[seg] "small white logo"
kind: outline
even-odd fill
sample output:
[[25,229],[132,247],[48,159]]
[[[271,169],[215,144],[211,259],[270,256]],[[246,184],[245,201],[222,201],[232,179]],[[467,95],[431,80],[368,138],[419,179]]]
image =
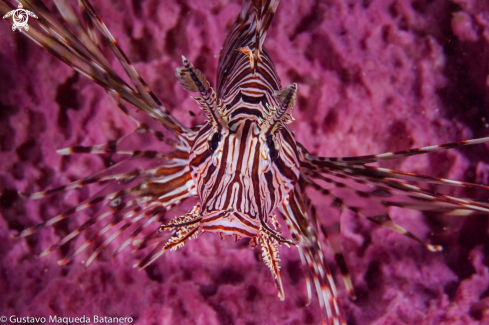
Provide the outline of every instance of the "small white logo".
[[3,19],[13,16],[13,21],[12,30],[14,31],[18,28],[20,32],[23,27],[27,32],[29,29],[29,27],[27,23],[28,21],[28,16],[38,19],[38,16],[36,15],[32,12],[28,10],[23,9],[23,5],[19,2],[18,9],[10,11],[5,16],[4,14]]

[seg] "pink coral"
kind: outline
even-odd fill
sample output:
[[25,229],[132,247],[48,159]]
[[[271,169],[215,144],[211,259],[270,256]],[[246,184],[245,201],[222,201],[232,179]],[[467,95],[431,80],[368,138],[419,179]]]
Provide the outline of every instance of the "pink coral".
[[[0,315],[35,316],[113,316],[132,317],[140,324],[319,324],[320,314],[316,299],[307,307],[304,273],[296,249],[280,249],[286,301],[279,301],[269,271],[260,260],[258,250],[250,250],[246,242],[221,241],[216,235],[205,235],[176,252],[168,253],[141,273],[131,267],[142,255],[125,252],[111,262],[109,252],[86,269],[81,262],[88,257],[83,254],[66,267],[55,264],[75,246],[35,259],[35,255],[67,234],[77,223],[64,223],[24,239],[12,239],[10,235],[51,217],[89,197],[86,189],[39,201],[25,201],[17,196],[16,189],[34,191],[51,188],[89,175],[111,164],[111,159],[94,156],[60,157],[54,150],[72,145],[91,145],[115,139],[133,128],[132,122],[119,111],[100,87],[80,76],[2,21],[0,25],[0,186],[1,197],[0,240]],[[489,74],[489,6],[483,0],[422,0],[322,1],[284,0],[280,5],[265,44],[285,85],[295,81],[300,85],[294,124],[297,139],[314,154],[329,156],[348,156],[383,152],[478,137],[487,135],[489,96],[486,79]],[[358,298],[350,302],[338,275],[337,285],[348,324],[489,324],[489,241],[487,216],[461,217],[422,216],[403,210],[391,211],[397,222],[430,241],[445,246],[444,253],[431,253],[417,243],[347,213],[342,220],[342,244]],[[94,1],[94,6],[153,91],[173,114],[187,125],[195,125],[204,118],[186,92],[179,87],[173,75],[183,53],[211,80],[215,80],[219,50],[241,7],[237,1]],[[391,163],[387,166],[442,177],[489,183],[489,155],[484,145],[461,150],[454,150]],[[458,195],[469,194],[485,200],[488,195],[458,190]]]

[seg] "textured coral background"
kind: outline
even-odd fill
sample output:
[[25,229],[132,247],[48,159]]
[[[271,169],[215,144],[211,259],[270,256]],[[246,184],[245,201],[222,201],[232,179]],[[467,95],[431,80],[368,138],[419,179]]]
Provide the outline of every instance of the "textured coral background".
[[[260,251],[250,249],[245,241],[222,240],[208,233],[178,251],[168,253],[141,273],[131,267],[143,255],[131,253],[129,248],[111,262],[110,249],[87,268],[82,264],[88,255],[82,254],[71,264],[60,267],[56,262],[79,245],[84,238],[41,259],[34,256],[76,228],[86,216],[82,215],[25,239],[14,239],[9,236],[49,218],[93,195],[87,188],[39,201],[27,201],[18,197],[15,190],[38,191],[67,183],[110,166],[112,158],[86,155],[60,157],[54,150],[75,144],[90,145],[114,139],[134,128],[132,122],[120,112],[101,88],[78,74],[1,21],[0,26],[0,315],[37,316],[131,316],[139,324],[320,324],[320,313],[315,295],[310,306],[305,305],[307,295],[302,267],[296,249],[281,248],[286,301],[278,300],[269,270],[260,260]],[[313,153],[326,156],[343,156],[369,154],[485,136],[489,135],[489,4],[483,0],[398,0],[326,1],[282,0],[265,44],[285,85],[298,81],[299,96],[292,126],[298,139]],[[342,242],[358,298],[350,302],[338,275],[337,285],[348,324],[489,324],[489,241],[487,216],[461,217],[423,216],[400,210],[391,211],[397,221],[429,242],[445,245],[443,253],[429,253],[423,246],[347,213],[342,219]],[[214,82],[219,52],[226,34],[241,8],[237,1],[98,1],[92,3],[153,91],[173,114],[187,125],[196,125],[203,118],[194,102],[179,87],[173,74],[183,53]],[[484,145],[389,163],[388,167],[461,180],[489,183],[489,153]],[[487,200],[487,192],[457,190],[450,192]]]

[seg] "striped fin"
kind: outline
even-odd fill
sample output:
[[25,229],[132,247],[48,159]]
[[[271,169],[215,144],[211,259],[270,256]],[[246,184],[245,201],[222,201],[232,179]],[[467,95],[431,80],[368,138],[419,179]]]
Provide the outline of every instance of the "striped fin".
[[[112,257],[113,258],[114,258],[131,243],[135,244],[135,239],[141,232],[158,219],[157,217],[153,217],[149,219],[148,219],[145,223],[136,229],[121,245],[114,253]],[[120,228],[123,230],[118,230],[121,232],[128,228],[124,226],[124,227]],[[135,220],[134,218],[134,223],[140,220],[136,218]]]
[[475,139],[465,140],[451,143],[429,146],[411,149],[403,150],[395,152],[390,152],[372,155],[345,157],[319,157],[313,156],[307,153],[306,158],[307,160],[320,165],[326,162],[331,162],[349,164],[366,164],[376,162],[396,159],[433,152],[461,147],[489,142],[489,137]]
[[[319,172],[346,179],[356,179],[356,183],[365,182],[380,185],[379,189],[385,193],[386,191],[402,195],[410,199],[416,199],[418,202],[414,204],[405,201],[395,202],[390,202],[388,198],[378,192],[360,193],[363,197],[376,199],[380,197],[391,205],[411,208],[422,211],[436,211],[446,214],[451,214],[450,211],[454,212],[456,216],[462,210],[466,210],[461,215],[480,214],[484,214],[489,212],[489,203],[465,199],[439,193],[435,193],[431,191],[418,186],[405,183],[390,179],[390,176],[381,171],[372,172],[355,166],[348,166],[343,168],[328,169],[324,169]],[[423,175],[418,175],[421,180]]]
[[[332,198],[332,206],[340,208],[340,213],[344,208],[348,209],[364,218],[369,220],[383,227],[394,231],[402,235],[413,239],[423,245],[429,250],[433,252],[437,252],[442,251],[442,246],[438,245],[432,245],[425,242],[393,221],[385,208],[383,213],[379,213],[370,216],[366,215],[367,212],[371,213],[370,209],[366,210],[359,206],[353,206],[348,204],[342,199],[334,195],[331,190],[326,190],[317,184],[309,178],[306,178],[307,182],[324,195]],[[314,207],[312,205],[312,212],[315,217],[317,225],[327,240],[330,247],[334,254],[335,259],[341,272],[345,286],[352,299],[355,299],[353,288],[349,274],[341,249],[341,244],[339,240],[339,236],[340,228],[338,223],[336,227],[329,227],[327,231],[323,225],[318,222],[319,219],[316,214]],[[335,188],[348,189],[359,196],[351,201],[357,201],[365,198],[367,193],[350,188],[344,183],[336,182],[321,175],[315,174],[311,176],[315,179],[320,179],[330,182]],[[376,188],[372,192],[376,191],[380,194],[380,189]],[[389,205],[381,201],[386,209]],[[388,190],[382,189],[385,194]]]
[[97,204],[101,202],[110,201],[128,195],[129,193],[136,194],[139,189],[139,185],[138,187],[125,190],[94,198],[87,202],[79,205],[68,210],[48,220],[33,227],[28,228],[22,231],[18,234],[14,235],[16,237],[25,237],[33,234],[46,227],[52,226],[54,224],[60,221],[65,219],[74,214]]
[[[154,231],[156,232],[151,232],[149,233],[145,236],[141,238],[134,239],[132,242],[132,246],[134,246],[133,253],[136,252],[146,249],[147,247],[151,247],[156,245],[160,242],[169,240],[167,234],[162,233],[158,231]],[[161,218],[158,218],[157,222],[162,222]]]
[[461,187],[467,187],[478,188],[482,189],[489,190],[489,186],[480,184],[458,181],[430,176],[407,172],[378,167],[366,166],[354,166],[358,169],[363,169],[366,171],[372,171],[382,173],[386,177],[397,178],[399,179],[415,181],[433,184],[444,185],[456,186]]
[[[117,75],[110,66],[110,64],[100,50],[99,43],[93,27],[94,27],[86,9],[80,0],[78,0],[79,8],[81,15],[84,19],[87,31],[85,32],[72,8],[66,0],[56,0],[55,5],[65,20],[76,34],[75,40],[79,40],[103,65],[104,68],[111,72],[112,75],[117,77]],[[112,91],[107,91],[111,97],[117,97],[117,100],[114,100],[124,113],[137,124],[137,129],[132,132],[136,132],[139,130],[144,130],[154,135],[158,140],[163,141],[170,145],[175,146],[178,144],[174,141],[164,136],[161,132],[152,130],[150,127],[145,124],[141,123],[131,116],[120,100],[118,95]],[[52,21],[56,23],[56,19]],[[70,33],[66,33],[68,37]]]
[[[29,9],[39,14],[38,23],[42,26],[44,33],[38,31],[34,28],[22,32],[33,41],[85,76],[102,86],[108,91],[115,91],[121,97],[160,122],[169,130],[178,136],[179,135],[191,131],[173,118],[150,91],[117,45],[105,26],[89,4],[85,1],[81,0],[86,7],[89,15],[96,23],[103,35],[110,40],[109,45],[121,61],[129,76],[134,83],[138,92],[135,91],[114,73],[112,69],[104,64],[102,60],[98,58],[99,54],[94,54],[71,33],[53,18],[45,6],[39,0],[31,0],[28,5]],[[5,13],[11,11],[11,5],[5,0],[0,0],[0,13]],[[63,7],[68,5],[64,2],[59,2],[59,6]],[[90,49],[95,49],[98,45],[90,44]],[[89,38],[85,41],[92,43]],[[69,16],[64,12],[65,17]]]
[[[124,114],[130,118],[136,125],[136,130],[131,133],[138,132],[147,132],[153,135],[157,139],[164,142],[169,145],[176,148],[176,149],[188,151],[188,143],[185,147],[185,142],[177,141],[171,139],[167,137],[160,131],[155,130],[145,123],[141,122],[132,116],[130,114],[121,98],[118,93],[113,90],[107,92],[111,98],[114,102]],[[177,138],[181,138],[178,135]]]
[[120,143],[122,141],[126,138],[135,133],[140,132],[146,132],[145,129],[141,129],[137,128],[132,132],[121,137],[115,140],[110,141],[106,143],[102,144],[95,145],[87,147],[83,146],[76,146],[57,150],[56,152],[61,155],[68,155],[78,153],[114,153],[117,151],[117,147]]
[[[138,91],[146,102],[153,107],[157,106],[162,107],[160,102],[148,87],[120,47],[118,45],[115,39],[88,1],[84,0],[80,0],[84,6],[88,14],[106,40],[127,74]],[[165,113],[168,114],[170,113],[164,108]]]
[[[115,154],[130,155],[134,157],[161,158],[170,159],[175,155],[182,156],[188,149],[187,147],[183,147],[173,140],[166,137],[162,132],[151,129],[147,124],[141,123],[134,118],[130,116],[123,106],[120,108],[137,124],[137,128],[133,131],[119,138],[106,143],[89,146],[75,146],[57,150],[57,153],[61,155],[68,155],[81,153],[100,154]],[[178,149],[169,153],[161,153],[156,151],[126,150],[122,150],[118,149],[119,144],[125,139],[130,136],[137,133],[142,134],[148,132],[154,136],[160,141],[163,141],[167,144]],[[183,151],[179,150],[183,149]]]
[[[318,216],[316,208],[312,203],[310,199],[304,196],[304,203],[310,209],[312,222],[322,234],[333,254],[337,266],[341,273],[342,279],[349,295],[351,300],[356,300],[356,297],[350,274],[345,260],[342,248],[340,236],[340,223],[341,215],[344,210],[344,206],[334,199],[331,205],[339,210],[339,220],[333,222],[329,225],[327,231],[325,226],[321,222]],[[300,181],[300,185],[303,192],[307,184],[308,179],[303,177]]]
[[[79,22],[70,5],[64,0],[57,0],[55,3],[59,11],[72,28],[72,29],[77,31],[77,36],[88,49],[97,56],[100,61],[104,63],[105,68],[112,72],[113,75],[117,76],[117,74],[111,70],[110,66],[105,57],[100,51],[99,42],[95,32],[93,24],[84,5],[78,0],[79,8],[81,15],[84,19],[85,25],[87,29],[86,34]],[[146,124],[139,122],[137,119],[130,115],[119,95],[116,91],[107,89],[107,92],[121,110],[132,120],[136,123],[137,127],[135,131],[143,130],[155,136],[159,141],[163,141],[169,145],[180,149],[184,149],[179,142],[173,140],[163,135],[162,131],[155,131]]]
[[96,35],[94,26],[88,14],[86,9],[80,0],[77,1],[80,13],[83,18],[86,27],[86,31],[93,43],[98,47],[100,47],[99,41]]
[[[393,203],[393,205],[408,207],[422,211],[437,211],[441,213],[452,215],[468,215],[480,213],[488,213],[489,203],[468,200],[438,193],[434,193],[421,187],[393,180],[392,178],[396,178],[404,180],[413,180],[424,183],[431,183],[456,186],[489,189],[488,186],[470,183],[431,177],[417,174],[398,171],[383,168],[352,164],[345,164],[341,162],[329,161],[325,160],[320,157],[309,159],[306,152],[306,159],[301,161],[302,166],[320,173],[325,173],[342,178],[355,179],[358,183],[367,181],[404,194],[404,195],[430,201],[429,204],[422,202],[418,205],[409,204],[405,202]],[[467,145],[486,142],[489,138],[482,138],[473,140],[461,141]],[[453,143],[448,145],[432,146],[430,150],[438,151],[442,146],[452,147]]]
[[267,32],[270,26],[272,20],[279,4],[280,0],[252,0],[253,5],[256,18],[255,37],[256,41],[255,48],[255,60],[259,59],[261,54],[263,50],[263,44],[265,40]]
[[[431,251],[441,251],[442,247],[438,245],[431,245],[426,243],[408,231],[393,222],[385,209],[391,206],[395,206],[419,211],[430,212],[436,212],[447,215],[467,215],[485,213],[489,212],[489,205],[484,202],[479,202],[462,199],[438,193],[433,193],[420,187],[391,180],[386,177],[384,178],[380,175],[356,179],[359,175],[323,170],[322,172],[333,177],[338,177],[345,180],[343,182],[337,181],[330,177],[310,172],[306,173],[309,175],[306,179],[313,187],[324,195],[332,197],[337,204],[342,205],[361,216],[389,229],[415,240],[427,247]],[[372,215],[372,208],[366,209],[359,206],[355,206],[348,204],[342,199],[333,194],[334,189],[347,189],[359,199],[366,199],[375,201],[379,203],[385,208],[383,212],[379,212]],[[332,189],[328,191],[312,180],[321,180],[332,185]],[[358,190],[351,182],[370,187],[369,191]],[[372,188],[370,184],[378,184]]]
[[[135,236],[161,216],[166,211],[183,200],[193,195],[191,179],[188,169],[185,165],[171,163],[154,169],[147,170],[142,172],[138,170],[132,172],[102,177],[94,177],[76,182],[62,188],[54,189],[58,191],[74,188],[86,183],[92,183],[96,181],[120,179],[125,179],[129,182],[142,175],[152,176],[142,179],[142,184],[105,195],[93,198],[37,226],[26,229],[16,236],[23,237],[33,234],[45,227],[50,226],[76,213],[102,202],[109,202],[105,206],[108,210],[98,215],[94,216],[50,247],[42,252],[41,256],[47,255],[70,241],[89,228],[105,219],[109,216],[113,216],[113,219],[73,252],[58,263],[63,264],[68,263],[106,233],[110,236],[97,246],[87,262],[91,263],[96,256],[118,236],[131,226],[135,224],[144,218],[150,218],[145,224],[136,229],[127,241],[115,252],[114,257],[129,243],[133,241]],[[31,195],[36,198],[45,195],[45,193]],[[120,223],[124,222],[121,227],[117,228]],[[144,180],[152,181],[144,183]],[[125,197],[129,200],[124,201]]]
[[331,227],[327,230],[323,225],[319,225],[319,229],[320,229],[332,252],[337,266],[341,273],[342,279],[349,296],[351,300],[356,300],[356,296],[352,282],[351,276],[348,269],[344,256],[340,240],[340,225],[341,224],[337,223],[336,227]]
[[134,199],[129,201],[122,203],[116,206],[112,209],[98,216],[91,217],[89,220],[84,223],[79,227],[46,250],[39,255],[44,256],[50,253],[63,245],[67,243],[76,237],[81,233],[87,229],[95,224],[100,222],[106,218],[106,217],[114,215],[113,219],[104,227],[100,230],[88,240],[65,258],[57,264],[64,265],[68,263],[76,256],[84,250],[103,234],[122,221],[123,215],[121,214],[122,210],[132,206],[138,202],[138,200]]
[[278,4],[279,0],[268,0],[264,1],[243,1],[241,13],[227,37],[221,50],[219,61],[216,87],[218,96],[223,102],[223,107],[230,111],[234,107],[227,106],[244,94],[259,98],[259,94],[267,97],[270,104],[274,101],[271,97],[274,91],[281,89],[280,82],[272,62],[266,50],[262,45]]
[[108,142],[110,143],[100,145],[90,146],[75,146],[57,150],[56,152],[61,155],[68,155],[84,153],[91,154],[114,154],[129,155],[133,157],[158,158],[161,159],[171,159],[174,155],[174,153],[162,153],[152,150],[145,151],[137,150],[117,150],[114,146],[112,142]]
[[96,176],[101,173],[101,172],[79,180],[66,185],[61,186],[50,190],[32,193],[28,193],[19,191],[19,195],[27,199],[37,199],[44,198],[51,195],[61,192],[83,187],[87,185],[96,183],[101,184],[111,181],[117,180],[122,182],[122,183],[126,184],[132,181],[141,174],[141,170],[135,170],[130,172],[112,175],[106,176]]
[[[138,200],[134,200],[126,205],[133,209],[123,215],[121,214],[115,215],[109,223],[98,231],[89,239],[66,257],[57,263],[61,265],[64,265],[70,262],[87,248],[105,233],[114,229],[121,221],[128,220],[125,224],[110,235],[103,243],[96,247],[95,251],[90,256],[85,265],[87,267],[91,264],[94,259],[119,235],[126,229],[136,223],[143,218],[149,216],[155,209],[148,210],[141,214],[141,210],[151,208],[157,204],[153,202],[143,208],[143,202],[138,202]],[[160,216],[156,215],[149,220],[153,221]],[[160,211],[162,210],[159,206],[156,210]],[[136,206],[135,209],[131,207]]]
[[37,21],[46,31],[77,56],[87,61],[91,64],[96,66],[100,69],[109,73],[118,83],[125,83],[122,79],[118,77],[97,46],[91,42],[85,34],[76,17],[68,4],[65,0],[54,0],[56,6],[63,17],[77,34],[75,37],[63,24],[59,23],[49,10],[41,1],[36,0],[32,0],[25,4],[31,9],[39,13],[39,18]]
[[[351,300],[356,300],[356,296],[354,290],[350,274],[344,257],[340,237],[340,224],[339,220],[328,227],[328,231],[326,228],[320,221],[315,206],[311,203],[309,199],[305,198],[305,202],[309,207],[312,219],[317,229],[321,231],[326,241],[334,256],[335,261],[341,273],[342,279],[349,295]],[[339,204],[338,205],[336,200],[332,202],[334,207],[338,208],[340,220],[343,210],[343,205]]]
[[[56,0],[54,2],[61,15],[68,24],[75,35],[75,39],[80,41],[89,51],[92,54],[96,57],[98,61],[102,63],[105,69],[116,75],[106,58],[101,51],[97,40],[93,31],[93,26],[89,19],[85,19],[85,23],[87,26],[87,31],[86,33],[71,6],[66,0]],[[84,18],[88,18],[84,9],[83,6],[79,6]],[[51,20],[55,23],[57,28],[61,27],[56,22],[56,20]],[[69,32],[64,34],[69,37]]]
[[[142,209],[141,207],[137,206],[121,218],[120,221],[130,219],[123,226],[118,229],[99,246],[95,250],[84,265],[88,267],[97,256],[116,238],[121,234],[128,228],[143,218],[148,216],[148,210],[144,213],[140,213]],[[112,225],[116,227],[116,224]]]
[[[143,196],[138,196],[138,198],[122,203],[110,210],[96,217],[92,217],[88,221],[40,254],[40,256],[47,255],[73,239],[88,228],[101,221],[109,215],[115,215],[111,222],[98,231],[88,240],[66,257],[58,262],[61,265],[65,265],[71,261],[104,234],[109,231],[115,230],[107,239],[96,248],[87,261],[86,267],[117,237],[130,227],[144,218],[147,218],[153,214],[153,216],[137,229],[116,251],[113,256],[115,258],[130,242],[134,241],[134,237],[151,224],[158,220],[162,214],[168,210],[165,208],[180,202],[189,196],[188,191],[183,191],[177,196],[173,195],[167,195],[167,198],[160,198],[155,202],[149,196],[145,201]],[[128,220],[121,228],[114,229],[123,220]],[[131,208],[131,210],[124,214],[121,212],[127,208]]]
[[166,243],[164,241],[160,242],[159,242],[156,248],[142,260],[139,262],[133,265],[133,268],[139,268],[139,270],[142,270],[164,254],[166,251],[165,247]]
[[88,14],[106,40],[109,45],[123,67],[126,73],[129,77],[143,99],[153,110],[147,113],[153,116],[156,111],[158,114],[163,117],[162,122],[171,130],[175,131],[179,134],[190,131],[188,129],[170,115],[170,113],[161,103],[149,88],[123,51],[122,50],[117,43],[115,39],[88,1],[84,0],[79,0],[84,6]]
[[344,317],[340,308],[338,296],[332,275],[324,259],[324,255],[319,241],[306,210],[297,185],[289,194],[289,199],[283,202],[279,207],[293,237],[298,238],[299,241],[298,248],[303,257],[301,260],[305,261],[313,282],[316,288],[323,317],[323,324],[334,325],[346,325]]
[[[103,170],[80,180],[49,190],[31,193],[19,191],[20,196],[27,199],[37,199],[44,198],[50,195],[78,188],[81,188],[87,185],[98,183],[101,184],[112,181],[118,181],[123,184],[128,184],[138,177],[141,176],[151,177],[154,181],[170,181],[174,177],[178,177],[185,173],[185,165],[183,162],[187,154],[183,152],[175,152],[166,163],[166,164],[153,169],[145,170],[136,169],[130,172],[104,176],[99,175],[108,171],[108,169]],[[125,161],[123,161],[110,167],[110,169],[114,168]],[[168,175],[174,175],[171,177]]]
[[312,293],[311,282],[314,282],[313,276],[310,269],[307,264],[307,262],[303,253],[302,254],[302,250],[298,249],[301,261],[302,264],[304,269],[304,273],[306,274],[305,280],[306,280],[307,300],[305,306],[309,306],[312,300]]

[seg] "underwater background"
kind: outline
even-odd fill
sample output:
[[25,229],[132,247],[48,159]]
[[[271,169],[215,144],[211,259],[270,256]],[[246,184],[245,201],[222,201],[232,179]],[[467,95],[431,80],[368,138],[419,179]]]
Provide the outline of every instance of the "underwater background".
[[[53,188],[90,175],[112,165],[119,158],[106,155],[59,156],[55,150],[75,145],[94,145],[115,139],[134,130],[134,123],[119,110],[100,86],[85,78],[30,41],[2,19],[0,29],[0,315],[79,317],[85,315],[132,317],[137,324],[320,324],[321,314],[314,292],[311,306],[307,306],[306,278],[296,249],[280,247],[282,274],[286,299],[280,302],[269,269],[261,262],[261,250],[249,248],[248,240],[235,241],[206,233],[175,252],[168,252],[142,272],[132,267],[145,253],[131,253],[130,246],[112,261],[111,254],[126,237],[117,240],[87,268],[83,264],[94,248],[90,248],[65,267],[56,264],[95,233],[87,230],[77,240],[44,257],[35,256],[82,224],[95,210],[79,214],[27,238],[10,238],[13,234],[48,219],[72,207],[97,192],[86,188],[31,201],[18,197],[17,190],[32,192]],[[373,154],[489,136],[489,2],[481,0],[401,0],[325,1],[282,0],[265,43],[284,86],[297,81],[299,89],[292,125],[297,139],[313,154],[330,157]],[[464,217],[425,215],[394,208],[390,212],[394,220],[428,242],[445,246],[442,253],[432,253],[420,244],[347,212],[341,219],[343,249],[358,299],[350,301],[332,257],[325,246],[348,324],[489,324],[489,216]],[[240,1],[90,1],[153,92],[178,119],[190,127],[204,121],[204,116],[187,92],[181,89],[174,74],[183,54],[214,84],[220,48],[241,7]],[[440,177],[489,184],[489,153],[486,144],[384,163],[380,166]],[[488,201],[489,192],[441,187],[439,191]],[[323,220],[330,217],[332,210],[322,206],[319,193],[310,193]],[[123,71],[104,43],[104,52],[122,77]],[[174,214],[185,214],[191,203],[175,208]],[[36,28],[37,23],[30,17],[29,26]],[[51,1],[44,2],[54,11]]]

